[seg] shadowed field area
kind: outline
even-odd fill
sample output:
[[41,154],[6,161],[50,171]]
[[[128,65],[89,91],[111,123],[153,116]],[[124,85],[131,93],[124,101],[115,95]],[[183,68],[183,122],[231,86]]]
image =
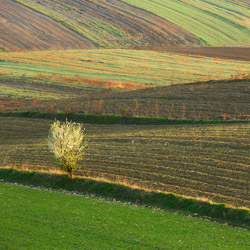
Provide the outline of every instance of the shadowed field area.
[[[246,207],[250,208],[249,191],[249,149],[250,129],[249,124],[202,125],[154,126],[90,125],[86,124],[86,133],[89,140],[89,144],[85,156],[82,169],[76,174],[113,181],[152,190],[160,190],[200,198],[204,200],[209,199],[214,201],[228,203],[235,206]],[[37,169],[44,170],[55,167],[55,162],[52,155],[48,151],[46,142],[49,126],[52,121],[38,119],[10,118],[0,118],[0,157],[2,166],[17,166],[28,169]]]
[[[90,88],[77,88],[72,86],[50,85],[39,83],[28,83],[24,81],[0,80],[0,86],[3,86],[17,88],[21,86],[27,88],[28,93],[33,93],[39,86],[40,90],[40,96],[35,92],[40,99],[27,99],[27,95],[22,98],[17,98],[17,92],[13,91],[13,97],[8,97],[7,94],[0,97],[0,111],[33,110],[47,112],[68,112],[90,114],[111,114],[131,116],[159,117],[178,118],[187,118],[196,120],[203,119],[217,120],[240,119],[250,119],[250,93],[249,80],[217,81],[202,83],[186,84],[144,89],[142,90],[119,92],[115,91],[101,90]],[[48,91],[52,99],[42,99],[43,95]],[[63,98],[64,99],[57,99],[60,93]]]
[[250,61],[250,47],[170,47],[166,48],[156,47],[150,47],[152,48],[147,48],[157,51],[161,51],[172,52],[180,54],[194,55],[203,57],[210,57],[226,59],[232,60],[249,61]]

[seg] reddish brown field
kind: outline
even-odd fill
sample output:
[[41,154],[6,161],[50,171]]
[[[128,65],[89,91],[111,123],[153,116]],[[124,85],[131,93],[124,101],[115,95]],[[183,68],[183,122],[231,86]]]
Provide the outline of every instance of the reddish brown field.
[[0,49],[5,51],[34,50],[43,50],[66,49],[76,49],[95,48],[94,43],[75,32],[52,19],[20,4],[9,0],[0,0],[0,14],[1,12],[0,21]]
[[250,47],[178,47],[171,47],[152,46],[148,47],[144,47],[140,49],[148,49],[156,51],[168,52],[172,52],[186,55],[190,55],[201,56],[219,58],[224,59],[235,60],[246,61],[250,61]]

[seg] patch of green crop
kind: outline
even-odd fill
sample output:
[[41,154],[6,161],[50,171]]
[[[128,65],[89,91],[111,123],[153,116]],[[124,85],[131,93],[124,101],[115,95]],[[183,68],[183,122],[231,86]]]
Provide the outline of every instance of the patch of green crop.
[[125,2],[151,12],[176,24],[177,24],[198,37],[204,44],[213,46],[218,45],[229,45],[250,44],[250,25],[249,21],[250,15],[250,6],[239,1],[214,0],[210,1],[196,0],[188,1],[190,0],[173,0],[169,1],[165,0],[136,0],[138,1],[130,0],[122,0]]
[[14,87],[2,85],[0,85],[0,96],[5,97],[19,98],[32,99],[48,100],[52,99],[56,99],[65,98],[71,96],[72,98],[72,93],[71,95],[67,95],[69,94],[63,92],[59,93],[55,93],[48,91],[38,90],[26,89],[21,87],[23,86],[18,87]]
[[184,216],[169,212],[155,210],[85,197],[50,191],[46,190],[42,190],[0,183],[0,199],[2,206],[0,213],[1,218],[0,239],[1,249],[30,249],[101,249],[246,249],[250,246],[249,235],[249,231],[199,219]]

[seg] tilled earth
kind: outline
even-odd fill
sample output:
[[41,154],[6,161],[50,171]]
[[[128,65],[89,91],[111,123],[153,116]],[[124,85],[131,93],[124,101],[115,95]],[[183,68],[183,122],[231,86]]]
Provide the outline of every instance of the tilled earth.
[[[54,110],[63,111],[66,109],[79,113],[109,114],[128,115],[152,117],[184,118],[199,119],[249,119],[250,115],[250,84],[249,80],[232,81],[213,81],[205,83],[176,85],[163,87],[150,88],[142,90],[123,92],[100,92],[90,97],[81,97],[54,102],[52,105]],[[39,105],[33,109],[46,110],[46,105]]]
[[[203,200],[209,199],[218,202],[224,202],[235,206],[246,207],[250,208],[249,178],[250,174],[250,157],[249,152],[250,128],[249,124],[220,125],[150,126],[94,125],[85,125],[85,130],[89,143],[82,164],[82,169],[76,173],[80,175],[114,181],[152,190],[166,191],[199,198]],[[52,154],[47,151],[46,139],[51,121],[36,119],[12,118],[0,118],[0,165],[5,166],[16,166],[22,168],[45,170],[54,169],[56,164]]]

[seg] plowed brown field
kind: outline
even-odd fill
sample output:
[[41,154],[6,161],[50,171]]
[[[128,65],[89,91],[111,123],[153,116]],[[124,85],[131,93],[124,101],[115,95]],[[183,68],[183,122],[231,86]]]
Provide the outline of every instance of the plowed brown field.
[[96,48],[93,42],[66,27],[52,19],[20,4],[10,0],[0,0],[0,49],[7,51],[30,50],[43,50],[66,49],[73,49]]
[[156,47],[151,49],[161,51],[168,51],[176,53],[192,55],[197,55],[201,56],[218,58],[234,60],[249,61],[250,61],[250,47],[199,47],[192,48],[184,47],[173,47],[161,50],[161,49]]
[[[84,157],[82,170],[77,173],[80,175],[101,178],[108,180],[116,181],[153,190],[159,190],[208,199],[219,202],[225,202],[237,206],[250,207],[249,181],[250,171],[249,141],[250,139],[250,124],[226,124],[222,125],[148,126],[96,125],[85,125],[89,144]],[[0,165],[12,166],[14,165],[27,168],[44,170],[55,168],[56,163],[53,159],[53,155],[49,153],[46,143],[49,127],[52,121],[38,119],[16,118],[0,118]]]

